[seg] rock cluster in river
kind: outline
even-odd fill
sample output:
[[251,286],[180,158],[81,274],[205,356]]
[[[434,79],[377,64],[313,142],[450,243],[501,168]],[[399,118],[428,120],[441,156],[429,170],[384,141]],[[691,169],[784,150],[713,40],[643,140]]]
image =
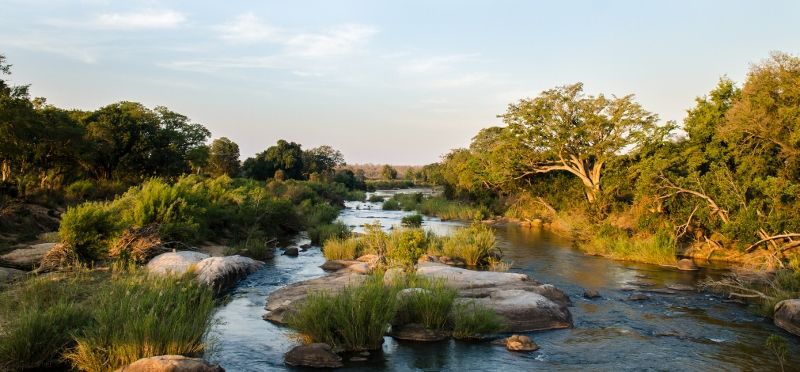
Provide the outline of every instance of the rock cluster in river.
[[247,257],[239,256],[210,257],[206,254],[192,251],[180,251],[160,254],[145,265],[148,272],[163,275],[183,275],[192,268],[196,274],[196,280],[212,287],[216,293],[222,293],[232,288],[240,280],[262,267],[264,263]]
[[[523,274],[467,270],[438,263],[423,263],[418,265],[416,274],[424,277],[445,279],[447,285],[459,291],[455,303],[473,302],[485,306],[504,318],[507,332],[523,332],[571,327],[572,319],[568,307],[571,303],[569,297],[552,285],[539,283]],[[291,284],[277,290],[269,295],[266,306],[267,313],[263,318],[281,324],[285,324],[284,318],[286,314],[296,311],[306,296],[313,292],[337,293],[347,286],[360,284],[366,279],[366,275],[350,269],[351,265],[345,265],[340,262],[334,265],[343,268],[327,276]],[[325,263],[324,267],[332,268],[334,264]]]
[[330,345],[322,343],[311,343],[313,344],[296,346],[284,355],[284,359],[285,363],[291,366],[300,367],[327,368],[336,368],[343,367],[342,358],[333,352]]
[[775,325],[793,334],[800,336],[800,299],[787,299],[776,304],[774,310],[774,321]]

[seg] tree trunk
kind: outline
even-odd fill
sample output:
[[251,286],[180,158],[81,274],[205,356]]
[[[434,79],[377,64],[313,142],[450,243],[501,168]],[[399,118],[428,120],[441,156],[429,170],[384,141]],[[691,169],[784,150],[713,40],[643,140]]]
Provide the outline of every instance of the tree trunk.
[[4,182],[10,179],[11,173],[11,169],[10,162],[7,160],[3,160],[2,164],[0,166],[0,173],[2,176],[2,181]]

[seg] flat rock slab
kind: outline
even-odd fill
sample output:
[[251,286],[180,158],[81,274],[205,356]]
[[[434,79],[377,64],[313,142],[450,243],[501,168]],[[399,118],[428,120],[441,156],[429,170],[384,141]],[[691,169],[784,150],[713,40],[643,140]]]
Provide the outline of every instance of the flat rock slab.
[[190,358],[179,355],[165,355],[141,359],[127,366],[118,369],[117,372],[224,372],[225,370],[217,365],[208,363],[202,359],[198,358]]
[[327,368],[336,368],[343,367],[342,358],[340,357],[331,350],[331,346],[323,343],[313,343],[308,345],[296,346],[284,355],[284,359],[285,363],[291,366],[300,367]]
[[418,264],[417,274],[425,277],[446,279],[448,285],[456,289],[466,289],[475,288],[496,287],[528,281],[539,284],[531,280],[526,274],[498,272],[469,270],[438,263],[427,262]]
[[12,268],[0,267],[0,284],[10,282],[19,278],[25,275],[26,273],[25,271]]
[[489,296],[480,298],[457,298],[455,303],[464,303],[473,302],[492,310],[504,319],[504,332],[525,332],[554,329],[568,328],[572,326],[571,314],[566,305],[559,304],[540,294],[530,291],[519,289],[503,290],[490,291]]
[[4,255],[0,256],[0,266],[10,267],[29,271],[38,266],[42,259],[57,243],[42,243],[14,250]]
[[774,310],[774,321],[775,325],[793,334],[800,336],[800,299],[789,299],[777,303]]
[[280,324],[285,324],[285,315],[297,310],[301,304],[303,299],[312,293],[319,292],[330,294],[334,294],[339,292],[347,286],[352,285],[358,285],[362,283],[366,280],[367,276],[352,271],[344,270],[323,277],[290,284],[273,292],[268,296],[266,306],[267,314],[264,315],[264,319]]

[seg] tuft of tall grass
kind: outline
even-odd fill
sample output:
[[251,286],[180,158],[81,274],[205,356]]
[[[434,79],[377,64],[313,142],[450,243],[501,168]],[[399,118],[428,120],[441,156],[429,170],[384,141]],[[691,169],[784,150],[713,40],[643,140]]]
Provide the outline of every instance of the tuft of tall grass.
[[411,267],[415,265],[420,257],[428,251],[431,245],[431,235],[422,229],[418,228],[404,229],[393,230],[388,236],[388,240],[386,243],[386,257],[390,264],[397,266]]
[[442,247],[442,253],[447,256],[461,258],[469,266],[475,267],[489,264],[490,260],[496,256],[496,242],[494,233],[491,227],[481,224],[476,223],[467,228],[457,230],[450,237],[446,238]]
[[360,243],[358,238],[352,237],[348,238],[334,237],[325,241],[323,245],[323,254],[327,260],[351,260],[360,256]]
[[404,216],[401,220],[401,224],[403,227],[416,228],[421,227],[423,221],[423,217],[421,214],[417,213],[415,214]]
[[484,207],[476,207],[461,202],[453,201],[440,197],[423,198],[416,208],[421,214],[436,216],[443,220],[464,220],[468,221],[475,220],[483,220],[491,215],[490,211]]
[[104,257],[108,249],[107,243],[118,231],[113,214],[107,203],[93,202],[88,202],[67,209],[62,218],[58,233],[63,243],[74,249],[79,258],[86,261],[98,260]]
[[308,227],[308,236],[314,244],[324,242],[332,238],[344,238],[350,235],[351,232],[348,226],[341,222],[337,222],[312,226]]
[[288,324],[315,342],[324,342],[339,350],[357,351],[362,350],[372,350],[380,348],[387,328],[396,311],[396,287],[384,287],[382,274],[369,277],[366,282],[360,285],[347,287],[337,294],[321,293],[314,293],[308,296],[298,311],[289,315],[287,319]]
[[455,305],[452,313],[453,323],[453,337],[459,339],[478,339],[503,330],[505,326],[502,317],[496,314],[493,310],[489,309],[484,306],[473,301],[461,303]]
[[76,347],[65,355],[76,369],[89,371],[114,370],[142,358],[166,354],[187,355],[200,355],[205,347],[203,336],[210,324],[214,303],[213,293],[209,287],[198,283],[188,276],[182,278],[168,277],[153,277],[134,272],[117,274],[95,294],[92,300],[92,325],[76,333]]
[[398,315],[402,323],[419,323],[432,330],[443,330],[449,328],[451,308],[458,292],[447,286],[445,281],[440,279],[430,279],[409,274],[406,278],[405,287],[412,289],[402,295],[398,305]]
[[675,264],[677,251],[677,244],[671,232],[661,229],[654,234],[630,237],[625,231],[608,225],[601,225],[587,241],[578,246],[588,253],[609,257],[614,259],[634,261],[664,265]]

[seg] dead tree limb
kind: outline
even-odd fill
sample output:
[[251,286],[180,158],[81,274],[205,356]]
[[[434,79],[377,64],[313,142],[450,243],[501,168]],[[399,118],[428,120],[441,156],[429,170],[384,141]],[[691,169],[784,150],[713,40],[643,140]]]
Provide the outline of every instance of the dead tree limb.
[[784,239],[796,237],[800,237],[800,233],[786,233],[788,234],[783,234],[772,236],[762,239],[755,243],[749,246],[749,247],[744,251],[749,253],[753,250],[759,245],[763,243],[773,241],[779,239]]

